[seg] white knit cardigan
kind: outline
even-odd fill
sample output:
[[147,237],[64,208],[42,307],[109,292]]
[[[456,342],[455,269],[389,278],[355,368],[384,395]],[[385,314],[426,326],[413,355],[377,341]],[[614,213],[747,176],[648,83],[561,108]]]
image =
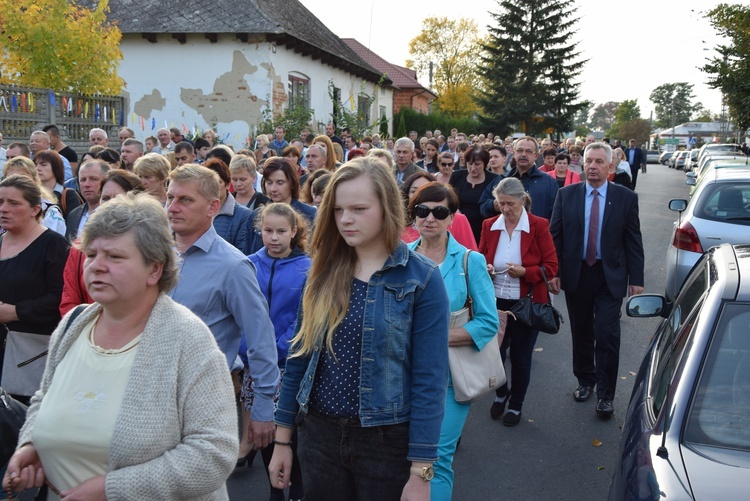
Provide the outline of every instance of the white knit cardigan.
[[[106,476],[106,497],[108,501],[141,499],[152,500],[228,500],[225,483],[235,464],[239,446],[234,392],[224,355],[220,351],[209,329],[197,316],[162,293],[156,303],[142,335],[113,433],[109,452],[109,471]],[[19,438],[19,444],[31,442],[33,428],[40,403],[51,384],[56,368],[85,325],[102,310],[100,305],[94,304],[87,307],[64,333],[70,312],[60,323],[51,337],[48,359],[40,389],[32,398],[25,423]]]

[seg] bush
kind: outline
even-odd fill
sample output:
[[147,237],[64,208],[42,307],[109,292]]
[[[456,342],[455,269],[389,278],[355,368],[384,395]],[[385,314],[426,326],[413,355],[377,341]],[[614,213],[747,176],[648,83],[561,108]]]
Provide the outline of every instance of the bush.
[[423,135],[426,130],[432,130],[439,129],[443,134],[447,136],[452,128],[456,127],[459,131],[468,134],[478,134],[482,133],[479,121],[472,117],[452,118],[445,114],[439,111],[435,111],[429,114],[424,114],[409,108],[402,108],[394,117],[394,122],[399,124],[396,133],[396,137],[403,137],[400,133],[403,125],[404,135],[413,130],[418,131],[419,135]]

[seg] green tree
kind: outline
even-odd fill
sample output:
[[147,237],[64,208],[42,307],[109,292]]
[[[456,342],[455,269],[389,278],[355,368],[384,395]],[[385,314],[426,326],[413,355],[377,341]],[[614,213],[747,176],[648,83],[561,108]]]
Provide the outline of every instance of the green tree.
[[663,84],[655,88],[650,95],[650,99],[654,104],[656,117],[655,126],[664,128],[678,125],[690,121],[691,113],[694,107],[693,98],[693,85],[686,82],[679,82],[677,83],[669,83]]
[[712,58],[701,69],[709,75],[709,87],[720,89],[728,107],[731,117],[741,131],[747,130],[750,126],[750,6],[737,4],[721,4],[708,12],[706,16],[715,30],[730,42],[726,45],[721,45],[716,49],[720,56]]
[[122,56],[119,47],[121,33],[117,26],[107,22],[108,0],[99,0],[93,10],[83,7],[73,0],[0,0],[0,29],[4,35],[0,39],[0,82],[39,87],[51,88],[55,90],[91,94],[119,94],[124,81],[117,75],[117,67]]
[[640,118],[640,108],[637,103],[637,100],[624,100],[616,109],[614,118],[614,122],[608,133],[609,137],[614,138],[622,138],[622,133],[621,129],[622,125],[636,119]]
[[409,48],[411,59],[407,60],[407,67],[415,69],[420,76],[428,75],[432,66],[435,91],[439,98],[434,104],[447,114],[455,117],[468,116],[477,112],[478,108],[473,98],[476,88],[476,69],[478,62],[478,40],[479,34],[477,23],[473,20],[463,18],[457,19],[450,19],[446,17],[428,17],[423,21],[422,30],[419,35],[410,41]]
[[693,112],[691,119],[691,121],[698,122],[710,122],[714,121],[715,115],[709,110],[704,107],[701,103],[697,103]]
[[482,92],[477,99],[483,111],[481,117],[485,127],[501,135],[518,128],[533,136],[547,131],[557,135],[574,129],[574,117],[584,107],[579,100],[579,76],[586,61],[581,61],[576,42],[571,42],[574,35],[577,18],[573,0],[503,0],[499,2],[500,12],[490,14],[495,24],[488,27],[489,37],[483,45],[481,73],[483,79]]
[[610,101],[605,103],[601,103],[594,107],[591,119],[590,125],[593,130],[600,130],[605,131],[611,128],[615,119],[615,113],[620,104],[619,102]]
[[624,142],[630,139],[635,139],[637,145],[647,143],[649,139],[651,131],[649,121],[641,118],[636,118],[629,121],[621,123],[619,126],[619,136]]

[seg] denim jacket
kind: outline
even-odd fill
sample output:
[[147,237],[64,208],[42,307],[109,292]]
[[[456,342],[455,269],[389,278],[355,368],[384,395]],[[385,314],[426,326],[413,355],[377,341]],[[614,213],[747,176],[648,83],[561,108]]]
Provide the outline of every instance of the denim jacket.
[[[450,314],[449,299],[437,265],[410,250],[402,242],[379,271],[369,279],[364,315],[360,378],[360,402],[359,415],[362,426],[368,427],[410,422],[408,459],[412,461],[435,461],[444,409],[449,370],[448,361],[448,330]],[[299,410],[306,414],[321,350],[326,349],[323,340],[308,357],[288,357],[275,422],[282,427],[293,427]]]

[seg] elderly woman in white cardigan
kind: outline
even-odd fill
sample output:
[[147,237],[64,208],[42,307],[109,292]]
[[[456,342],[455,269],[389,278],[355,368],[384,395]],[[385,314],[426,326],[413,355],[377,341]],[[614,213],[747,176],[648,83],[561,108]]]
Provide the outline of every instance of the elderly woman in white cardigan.
[[19,440],[19,448],[10,461],[2,487],[18,491],[47,484],[50,499],[108,499],[211,500],[228,499],[225,483],[235,464],[238,447],[234,394],[224,355],[219,350],[208,328],[191,312],[165,295],[177,279],[176,258],[164,209],[148,195],[121,195],[96,211],[87,224],[82,237],[82,249],[85,255],[84,282],[96,303],[81,310],[72,310],[61,322],[51,338],[48,361],[40,389],[34,394]]

